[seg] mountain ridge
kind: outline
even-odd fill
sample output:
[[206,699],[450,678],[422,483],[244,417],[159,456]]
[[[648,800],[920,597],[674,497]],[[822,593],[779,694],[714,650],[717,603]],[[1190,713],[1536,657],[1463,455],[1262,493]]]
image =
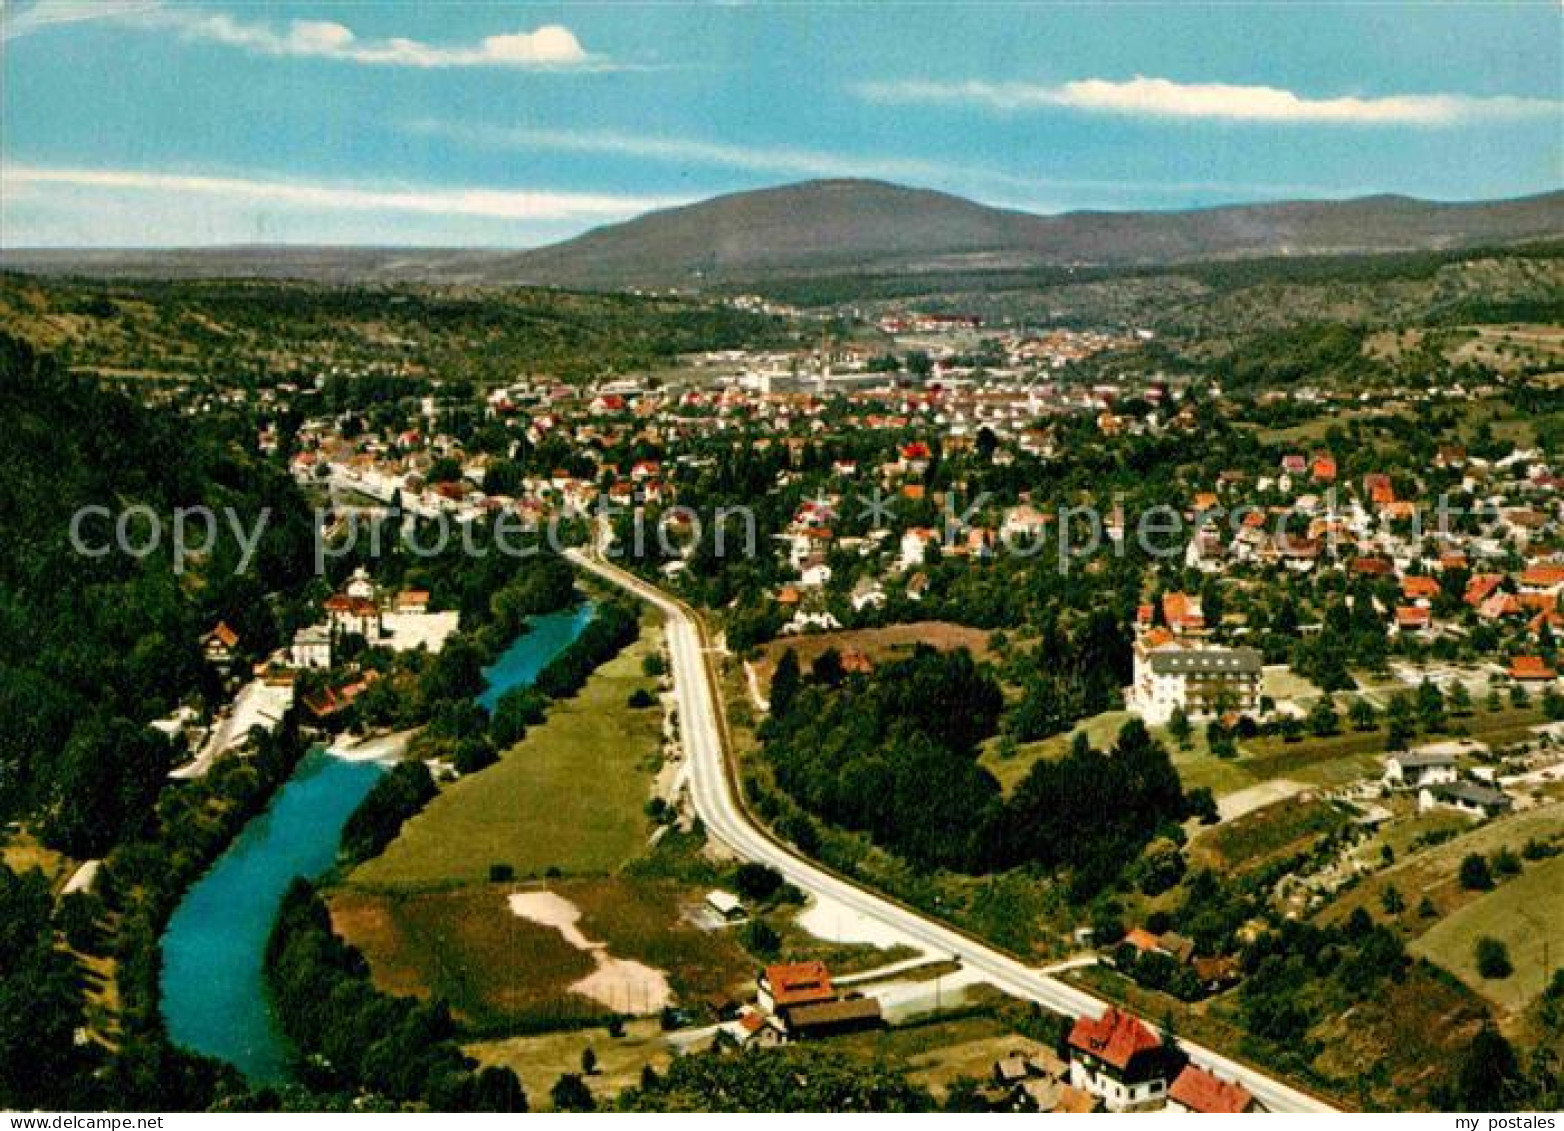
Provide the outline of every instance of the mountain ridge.
[[1080,210],[1049,215],[986,205],[953,194],[877,180],[831,178],[730,193],[601,226],[556,244],[526,250],[276,245],[150,249],[0,249],[0,268],[38,272],[180,277],[247,275],[350,281],[522,284],[609,290],[641,287],[699,289],[779,276],[861,272],[1010,269],[1037,267],[1156,267],[1208,260],[1454,250],[1470,246],[1505,246],[1564,236],[1564,190],[1494,201],[1436,202],[1394,193],[1340,200],[1297,200],[1166,211]]

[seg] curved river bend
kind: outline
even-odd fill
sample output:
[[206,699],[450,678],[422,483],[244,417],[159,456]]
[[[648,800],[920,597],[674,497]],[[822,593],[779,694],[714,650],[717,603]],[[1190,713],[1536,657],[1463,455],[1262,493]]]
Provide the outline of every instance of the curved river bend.
[[[295,876],[318,877],[334,864],[342,826],[385,769],[375,762],[351,761],[311,749],[265,811],[252,819],[209,871],[188,892],[172,916],[162,942],[161,1007],[170,1038],[180,1045],[233,1064],[255,1083],[279,1083],[289,1079],[290,1046],[277,1025],[266,992],[263,970],[265,945],[282,898]],[[591,604],[529,619],[529,628],[485,672],[489,685],[478,701],[489,709],[508,690],[531,683],[543,667],[578,637],[592,616]]]

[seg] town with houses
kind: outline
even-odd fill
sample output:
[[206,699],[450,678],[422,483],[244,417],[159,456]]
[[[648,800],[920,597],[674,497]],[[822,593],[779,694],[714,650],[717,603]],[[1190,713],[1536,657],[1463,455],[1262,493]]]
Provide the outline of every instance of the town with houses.
[[1463,1131],[1554,1130],[1564,1105],[1564,92],[1559,4],[752,4],[560,5],[0,1],[0,706],[0,1107],[19,1126],[161,1128],[166,1112],[259,1118],[559,1113],[1415,1116]]

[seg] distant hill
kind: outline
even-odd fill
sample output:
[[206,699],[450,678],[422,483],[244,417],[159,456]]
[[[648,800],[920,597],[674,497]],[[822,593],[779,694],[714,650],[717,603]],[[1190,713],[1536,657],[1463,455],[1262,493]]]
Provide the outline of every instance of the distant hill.
[[1311,256],[1501,246],[1564,235],[1564,192],[1494,202],[1440,203],[1380,195],[1352,200],[1241,205],[1175,212],[1075,212],[1050,217],[990,207],[948,194],[869,180],[819,180],[717,197],[596,229],[556,245],[528,251],[263,247],[150,251],[0,251],[0,267],[35,271],[172,276],[251,275],[318,279],[533,284],[595,289],[638,287],[701,287],[785,276],[884,271],[920,272],[1086,265],[1131,267],[1262,256]]

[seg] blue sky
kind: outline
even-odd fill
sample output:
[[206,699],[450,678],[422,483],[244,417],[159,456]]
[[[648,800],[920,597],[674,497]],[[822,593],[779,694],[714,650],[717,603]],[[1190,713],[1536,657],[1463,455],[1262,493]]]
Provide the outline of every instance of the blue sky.
[[4,98],[0,105],[0,245],[158,246],[250,242],[530,246],[675,202],[818,176],[877,176],[1034,211],[1186,207],[1240,201],[1394,192],[1449,200],[1519,195],[1564,187],[1564,9],[1557,1],[1502,4],[863,4],[157,3],[152,0],[0,0]]

